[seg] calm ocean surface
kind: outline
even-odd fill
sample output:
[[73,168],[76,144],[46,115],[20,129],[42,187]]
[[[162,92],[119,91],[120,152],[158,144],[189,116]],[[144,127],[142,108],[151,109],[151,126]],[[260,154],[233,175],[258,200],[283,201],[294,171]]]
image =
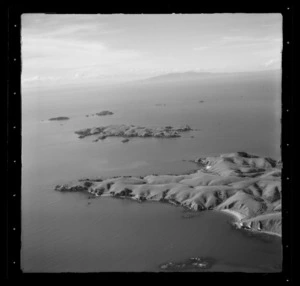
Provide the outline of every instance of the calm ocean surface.
[[[158,271],[158,265],[170,260],[179,260],[194,256],[212,256],[218,261],[212,270],[220,271],[272,271],[281,263],[281,240],[275,237],[269,238],[253,237],[232,229],[229,223],[231,217],[222,213],[210,212],[202,213],[191,219],[182,218],[183,208],[157,203],[140,203],[109,198],[91,199],[91,205],[83,194],[64,194],[53,191],[54,185],[72,182],[84,177],[180,173],[195,169],[195,164],[182,160],[191,160],[198,157],[230,152],[243,151],[280,160],[281,108],[280,73],[267,74],[231,76],[179,83],[151,84],[135,83],[110,87],[54,87],[50,89],[24,89],[22,93],[22,268],[24,272],[99,271]],[[197,130],[186,133],[180,138],[168,139],[146,138],[132,138],[128,144],[121,143],[121,138],[109,138],[95,143],[91,137],[79,140],[74,132],[79,129],[110,124],[130,124],[144,126],[175,126],[187,124]],[[113,116],[85,116],[104,110],[114,111]],[[49,117],[68,116],[70,120],[63,122],[48,122]]]

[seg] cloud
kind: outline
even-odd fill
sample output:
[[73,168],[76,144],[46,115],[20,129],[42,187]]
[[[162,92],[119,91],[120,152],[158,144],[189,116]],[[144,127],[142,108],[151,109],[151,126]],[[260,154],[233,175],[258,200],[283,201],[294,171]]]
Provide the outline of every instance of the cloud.
[[35,75],[37,76],[30,77],[26,77],[22,76],[21,79],[22,84],[32,84],[38,82],[42,83],[43,82],[54,82],[58,81],[62,79],[61,77],[49,76],[43,76]]
[[95,79],[120,73],[125,72],[131,67],[141,67],[147,64],[151,66],[152,64],[146,54],[131,48],[123,48],[119,46],[117,42],[110,43],[107,39],[112,35],[115,40],[117,35],[125,31],[122,26],[115,26],[114,23],[109,25],[106,19],[101,15],[57,15],[35,14],[23,14],[22,17],[21,45],[22,49],[22,83],[54,81],[83,81],[87,79]]
[[215,45],[224,48],[237,49],[246,48],[252,49],[252,53],[253,55],[261,53],[267,54],[269,52],[273,53],[275,49],[277,54],[278,53],[279,53],[282,47],[282,38],[277,36],[276,37],[272,36],[261,37],[239,36],[224,36],[217,42],[215,42]]
[[105,21],[102,15],[70,15],[66,14],[62,15],[32,14],[24,14],[22,17],[22,33],[28,36],[33,36],[44,39],[46,38],[59,39],[69,39],[75,41],[79,41],[86,40],[95,42],[101,40],[102,36],[124,32],[124,28],[114,28],[109,26]]
[[[22,36],[22,72],[28,78],[32,78],[38,74],[43,79],[55,77],[70,79],[83,79],[92,75],[105,73],[108,74],[125,68],[133,62],[143,59],[143,54],[136,50],[130,49],[118,49],[110,47],[100,42],[79,42],[74,40],[51,38],[43,38],[32,36]],[[74,78],[74,73],[77,74]]]
[[[206,70],[221,69],[255,69],[258,65],[261,69],[270,60],[280,56],[282,41],[280,29],[261,29],[261,23],[271,24],[263,18],[260,22],[247,20],[245,24],[237,25],[233,18],[228,22],[219,19],[213,20],[194,20],[182,21],[163,16],[158,18],[130,16],[106,15],[67,15],[23,14],[22,19],[22,82],[30,83],[37,82],[80,82],[108,78],[144,76],[150,74],[169,72],[177,68],[181,70],[194,70],[200,62],[202,68]],[[178,44],[178,37],[184,39]],[[272,22],[277,23],[276,19]]]
[[256,39],[254,38],[248,37],[246,36],[223,36],[221,39],[221,41],[226,43],[227,42],[237,42],[252,41]]
[[201,51],[205,50],[209,48],[208,46],[202,46],[200,47],[196,47],[192,49],[195,51]]
[[229,43],[241,43],[258,44],[270,42],[270,43],[275,42],[280,42],[281,40],[281,38],[271,36],[261,37],[242,36],[224,36],[220,39],[220,43],[226,44]]
[[267,67],[276,66],[281,62],[279,58],[273,58],[264,63],[264,66]]

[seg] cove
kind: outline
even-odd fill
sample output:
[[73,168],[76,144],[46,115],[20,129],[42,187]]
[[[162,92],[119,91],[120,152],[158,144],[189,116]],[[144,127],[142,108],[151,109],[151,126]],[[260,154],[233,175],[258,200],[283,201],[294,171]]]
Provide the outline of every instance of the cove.
[[124,199],[105,197],[90,199],[82,193],[73,194],[51,193],[61,197],[55,202],[57,210],[60,206],[64,206],[62,213],[50,213],[43,217],[30,218],[30,226],[23,235],[23,253],[26,252],[26,256],[22,256],[23,271],[30,272],[108,272],[115,271],[119,272],[162,271],[158,265],[172,261],[183,261],[191,257],[211,257],[215,262],[208,271],[275,272],[280,270],[281,265],[281,239],[274,236],[259,234],[251,234],[246,231],[234,229],[231,223],[233,219],[230,215],[215,211],[196,212],[187,210],[181,207],[158,202],[146,202],[140,203]]

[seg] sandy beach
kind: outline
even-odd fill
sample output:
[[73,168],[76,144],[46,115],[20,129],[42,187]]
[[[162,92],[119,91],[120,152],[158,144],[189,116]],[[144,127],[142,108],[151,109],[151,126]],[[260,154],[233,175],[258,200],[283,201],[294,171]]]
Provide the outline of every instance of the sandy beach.
[[220,211],[223,211],[221,212],[227,213],[231,215],[235,218],[237,223],[241,222],[242,219],[246,217],[240,213],[236,211],[225,209],[224,209]]

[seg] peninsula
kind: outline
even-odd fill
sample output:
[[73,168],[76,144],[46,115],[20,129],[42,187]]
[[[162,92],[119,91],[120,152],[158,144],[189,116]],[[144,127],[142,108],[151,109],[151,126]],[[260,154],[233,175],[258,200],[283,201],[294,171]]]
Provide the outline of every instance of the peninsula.
[[160,201],[182,206],[195,211],[214,210],[228,212],[236,217],[235,227],[281,235],[281,162],[268,158],[261,157],[242,152],[221,155],[217,157],[198,158],[194,161],[198,166],[197,170],[192,173],[180,175],[150,175],[142,177],[124,176],[109,178],[83,179],[74,184],[56,186],[55,190],[63,192],[84,192],[96,197],[101,196],[110,196],[120,198],[129,198],[140,202],[145,201]]

